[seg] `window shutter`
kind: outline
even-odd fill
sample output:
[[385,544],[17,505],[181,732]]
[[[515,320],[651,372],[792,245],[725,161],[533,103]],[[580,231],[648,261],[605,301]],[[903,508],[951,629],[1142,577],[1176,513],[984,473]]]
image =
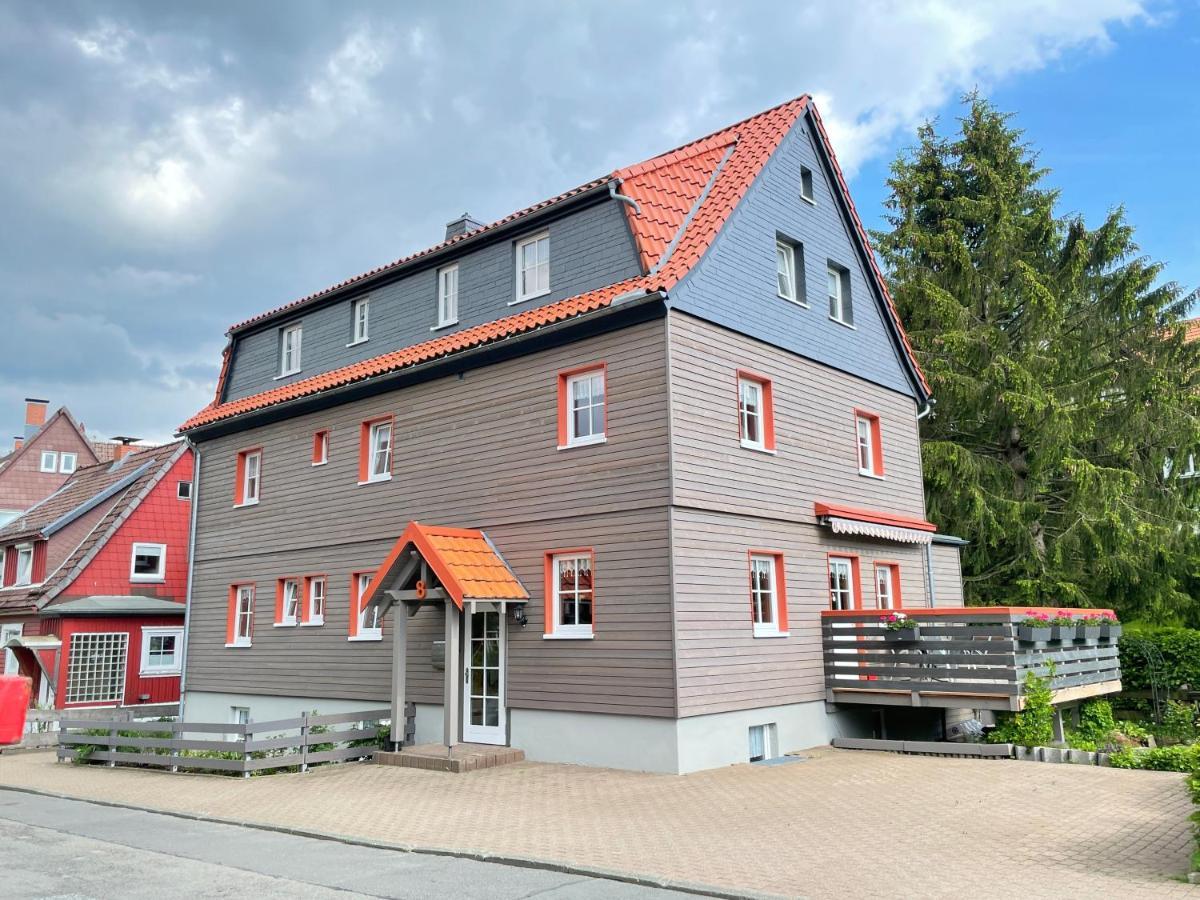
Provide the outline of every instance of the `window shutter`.
[[14,584],[16,576],[17,554],[16,548],[11,546],[6,549],[4,565],[3,583],[5,586]]
[[774,558],[777,601],[777,626],[779,631],[788,632],[788,617],[787,598],[784,567],[784,557],[777,554]]
[[36,584],[44,581],[46,576],[47,554],[47,541],[36,541],[33,546],[32,563],[31,582]]
[[229,590],[227,616],[227,625],[226,644],[233,644],[236,634],[236,616],[237,596],[238,590],[237,586],[231,586]]

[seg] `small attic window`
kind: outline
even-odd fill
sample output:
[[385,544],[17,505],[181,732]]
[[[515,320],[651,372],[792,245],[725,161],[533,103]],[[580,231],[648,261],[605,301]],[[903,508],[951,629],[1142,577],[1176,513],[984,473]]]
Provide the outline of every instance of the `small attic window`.
[[801,196],[805,201],[815,204],[815,200],[812,170],[804,166],[801,166],[800,174],[801,184]]
[[52,473],[56,472],[58,465],[58,455],[56,451],[41,451],[39,471],[43,472]]
[[190,500],[192,492],[192,483],[189,481],[179,481],[177,487],[177,498],[183,500]]

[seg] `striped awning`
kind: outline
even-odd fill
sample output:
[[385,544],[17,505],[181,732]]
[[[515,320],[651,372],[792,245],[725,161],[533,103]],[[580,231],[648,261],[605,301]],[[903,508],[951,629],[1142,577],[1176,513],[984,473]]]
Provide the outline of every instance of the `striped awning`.
[[834,517],[830,517],[828,521],[833,533],[868,537],[905,543],[924,545],[932,543],[933,533],[856,520]]

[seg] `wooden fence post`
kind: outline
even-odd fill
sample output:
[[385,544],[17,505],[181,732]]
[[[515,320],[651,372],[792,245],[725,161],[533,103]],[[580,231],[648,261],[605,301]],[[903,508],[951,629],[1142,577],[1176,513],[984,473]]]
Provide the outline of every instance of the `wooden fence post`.
[[[114,726],[109,729],[109,743],[108,750],[111,757],[116,751],[116,741],[118,737],[118,729],[115,722],[109,723]],[[115,767],[116,763],[115,759],[110,758],[107,763],[107,767]]]
[[300,735],[300,752],[301,758],[300,770],[303,774],[308,771],[308,762],[309,736],[310,732],[309,723],[309,711],[303,711],[301,716]]
[[251,774],[249,769],[250,755],[249,745],[252,732],[249,729],[249,724],[248,722],[242,736],[242,747],[243,765],[242,778],[249,778]]

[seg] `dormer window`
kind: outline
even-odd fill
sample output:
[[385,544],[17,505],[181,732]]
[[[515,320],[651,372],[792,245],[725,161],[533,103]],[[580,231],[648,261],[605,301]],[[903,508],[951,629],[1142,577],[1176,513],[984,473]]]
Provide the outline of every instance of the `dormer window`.
[[514,303],[542,296],[550,292],[549,243],[548,231],[516,242],[516,297]]
[[16,557],[15,574],[13,584],[19,586],[31,584],[33,568],[33,545],[26,544],[15,547]]
[[302,325],[298,323],[282,329],[280,341],[280,377],[298,373],[301,369]]
[[42,451],[40,457],[39,471],[46,473],[55,473],[58,468],[58,453],[55,451]]
[[369,333],[369,323],[370,297],[356,299],[352,304],[352,332],[351,345],[367,341]]
[[436,328],[446,327],[458,323],[458,298],[459,268],[458,264],[452,264],[438,270],[438,319]]

